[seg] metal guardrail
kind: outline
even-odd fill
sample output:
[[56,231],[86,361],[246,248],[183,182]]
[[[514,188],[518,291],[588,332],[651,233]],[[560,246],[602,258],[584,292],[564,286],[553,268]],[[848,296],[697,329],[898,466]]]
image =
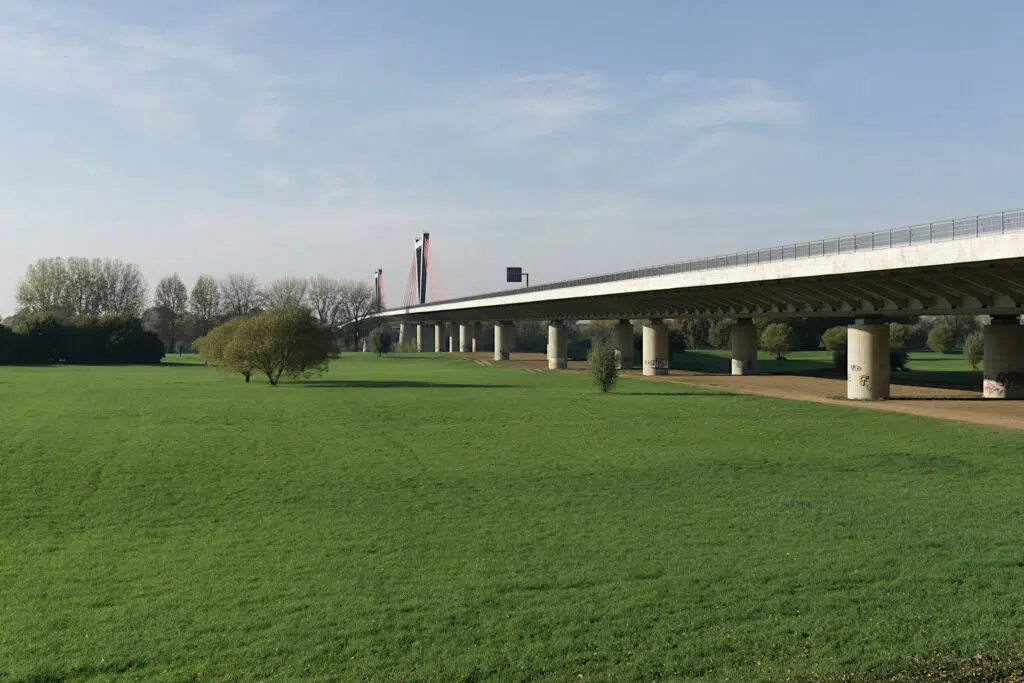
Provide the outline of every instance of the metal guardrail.
[[623,271],[576,279],[542,284],[511,290],[505,290],[411,306],[410,310],[433,305],[465,302],[493,297],[666,275],[811,258],[840,254],[894,248],[936,242],[973,238],[1011,232],[1024,231],[1024,209],[1014,210],[891,229],[737,253],[725,256],[699,258],[677,263]]

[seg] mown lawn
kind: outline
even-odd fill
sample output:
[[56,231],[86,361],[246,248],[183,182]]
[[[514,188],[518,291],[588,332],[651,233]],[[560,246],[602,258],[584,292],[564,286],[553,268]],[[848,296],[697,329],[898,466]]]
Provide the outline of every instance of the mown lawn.
[[315,381],[271,387],[193,364],[146,368],[0,368],[0,681],[371,680],[669,680],[705,676],[712,680],[857,679],[915,669],[912,660],[1018,650],[1024,631],[1024,443],[1018,434],[853,408],[702,391],[664,383],[623,380],[616,395],[597,395],[579,372],[547,374],[430,356],[377,358],[352,354],[334,363],[330,374]]

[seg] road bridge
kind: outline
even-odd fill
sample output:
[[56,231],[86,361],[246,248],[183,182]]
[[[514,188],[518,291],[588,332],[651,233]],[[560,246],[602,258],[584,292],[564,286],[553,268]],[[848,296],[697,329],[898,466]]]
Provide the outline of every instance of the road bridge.
[[847,363],[849,399],[889,398],[889,333],[884,318],[917,315],[988,315],[992,322],[985,327],[984,395],[989,398],[1024,398],[1024,329],[1019,320],[1024,311],[1024,209],[892,229],[581,278],[403,307],[382,312],[376,317],[400,323],[400,338],[406,340],[414,324],[418,350],[476,351],[481,321],[495,322],[495,360],[508,360],[513,345],[515,321],[549,321],[548,367],[555,369],[566,367],[567,320],[618,319],[615,338],[623,366],[633,367],[632,321],[643,320],[643,374],[664,375],[669,369],[667,320],[710,314],[737,319],[732,331],[733,375],[757,374],[758,337],[752,318],[850,317]]

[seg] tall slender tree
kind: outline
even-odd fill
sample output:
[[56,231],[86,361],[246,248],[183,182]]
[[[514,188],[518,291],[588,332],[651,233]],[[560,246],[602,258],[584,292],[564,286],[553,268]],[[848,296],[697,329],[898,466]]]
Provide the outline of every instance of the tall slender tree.
[[174,351],[179,327],[188,312],[189,297],[187,288],[176,272],[160,280],[155,291],[154,302],[166,326],[169,351]]
[[189,300],[189,309],[193,316],[197,328],[195,333],[200,336],[206,335],[214,327],[221,308],[220,290],[216,279],[210,275],[200,275],[192,289]]

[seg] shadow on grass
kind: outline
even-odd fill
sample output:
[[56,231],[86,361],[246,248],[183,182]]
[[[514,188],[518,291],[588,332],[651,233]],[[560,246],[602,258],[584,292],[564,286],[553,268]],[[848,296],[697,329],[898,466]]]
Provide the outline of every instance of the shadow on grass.
[[734,397],[743,397],[747,395],[734,393],[712,391],[700,392],[679,391],[665,392],[646,392],[624,391],[614,391],[615,394],[631,396],[660,396],[675,397],[682,396],[705,397],[721,397],[725,396]]
[[427,389],[431,388],[448,389],[498,389],[521,388],[521,385],[497,384],[474,384],[404,381],[339,380],[310,380],[293,383],[281,384],[287,386],[309,388],[418,388]]

